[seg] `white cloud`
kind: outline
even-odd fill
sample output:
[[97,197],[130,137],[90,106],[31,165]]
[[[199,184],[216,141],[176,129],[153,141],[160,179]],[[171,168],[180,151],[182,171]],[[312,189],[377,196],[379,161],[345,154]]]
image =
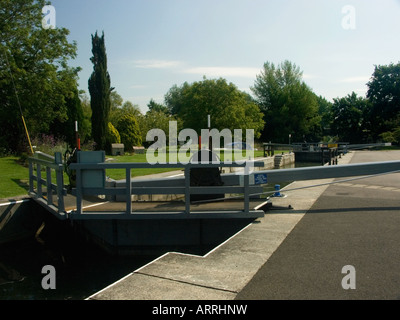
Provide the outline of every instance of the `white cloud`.
[[[193,68],[188,68],[181,71],[184,73],[191,74],[195,74],[216,77],[234,77],[249,78],[254,79],[263,71],[259,68],[245,67],[191,67]],[[319,76],[311,74],[303,74],[303,79],[313,79],[320,78]]]
[[129,87],[129,88],[134,89],[141,89],[149,87],[145,85],[132,85],[130,86]]
[[251,78],[255,78],[260,72],[260,68],[242,67],[222,67],[218,66],[214,67],[192,67],[185,65],[185,63],[181,61],[175,60],[149,59],[151,60],[134,60],[127,63],[135,68],[150,69],[175,69],[175,71],[187,74],[203,75],[213,77],[232,77]]
[[309,79],[314,79],[319,78],[321,77],[316,75],[310,74],[303,74],[302,78],[306,80]]
[[351,77],[345,78],[340,80],[340,82],[349,83],[357,83],[362,82],[367,83],[370,79],[370,77],[368,76],[359,76],[355,77]]
[[182,64],[180,61],[168,60],[136,60],[132,62],[135,64],[133,65],[137,68],[156,69],[158,69],[175,68],[180,66]]
[[240,67],[191,67],[193,68],[188,68],[181,71],[184,73],[191,74],[195,74],[216,77],[226,77],[231,76],[247,78],[255,78],[258,73],[260,72],[260,68]]

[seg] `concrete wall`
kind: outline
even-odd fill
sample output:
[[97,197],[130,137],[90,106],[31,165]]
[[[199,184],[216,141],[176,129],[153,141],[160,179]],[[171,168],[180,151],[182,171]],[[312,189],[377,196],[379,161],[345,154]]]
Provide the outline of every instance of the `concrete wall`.
[[42,207],[30,198],[22,198],[10,201],[2,201],[0,204],[0,244],[21,240],[30,237],[34,236],[36,232],[42,223],[45,211]]
[[291,165],[294,167],[295,163],[295,154],[293,153],[284,153],[286,154],[276,155],[274,157],[274,168],[277,169],[284,167],[287,167]]
[[90,220],[77,222],[79,225],[80,232],[84,233],[88,240],[98,245],[109,253],[122,255],[135,254],[161,254],[167,251],[177,251],[189,253],[197,253],[206,252],[224,241],[253,221],[255,219],[234,219],[230,220],[212,219],[183,219],[179,220],[114,220],[110,221],[104,220]]
[[317,162],[321,163],[322,161],[322,153],[319,151],[313,151],[315,152],[309,151],[304,152],[302,151],[298,151],[300,152],[295,152],[296,158],[297,161],[302,162]]

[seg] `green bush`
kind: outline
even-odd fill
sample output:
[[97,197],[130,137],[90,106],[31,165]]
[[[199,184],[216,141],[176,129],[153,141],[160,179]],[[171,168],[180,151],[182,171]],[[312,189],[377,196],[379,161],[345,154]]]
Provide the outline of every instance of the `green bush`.
[[107,130],[106,145],[106,152],[109,153],[111,152],[111,145],[115,143],[121,143],[121,140],[120,135],[118,131],[113,125],[110,121],[108,124]]
[[62,155],[67,149],[67,143],[61,139],[58,138],[51,134],[47,135],[48,134],[41,134],[34,137],[31,141],[31,143],[34,149],[34,151],[40,151],[49,155],[54,156],[55,151],[56,152],[60,152]]
[[127,115],[122,116],[118,122],[117,126],[121,139],[121,143],[124,143],[125,148],[128,152],[132,151],[133,146],[142,146],[142,139],[140,129],[137,121],[135,117],[131,115],[127,114]]
[[398,127],[391,131],[385,132],[379,135],[383,140],[385,142],[389,142],[399,144],[400,142],[400,127]]

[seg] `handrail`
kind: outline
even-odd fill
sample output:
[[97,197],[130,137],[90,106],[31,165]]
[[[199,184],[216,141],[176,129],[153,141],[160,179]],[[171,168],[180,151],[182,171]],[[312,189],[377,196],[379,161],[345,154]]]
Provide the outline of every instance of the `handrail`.
[[188,167],[193,168],[199,168],[230,167],[247,167],[251,166],[258,167],[263,167],[264,163],[260,161],[243,161],[242,163],[228,162],[194,163],[189,163],[185,164],[179,163],[175,164],[171,163],[159,163],[155,164],[147,163],[71,163],[69,167],[73,170],[78,170],[89,169],[93,170],[100,169],[119,169],[128,168],[133,169],[142,168],[175,168],[180,169]]
[[[126,195],[126,207],[125,214],[132,215],[132,209],[131,194],[184,194],[185,202],[184,214],[190,214],[190,194],[209,194],[232,193],[244,193],[244,208],[243,212],[247,213],[250,211],[249,204],[250,192],[249,173],[249,167],[263,167],[265,163],[258,161],[244,161],[241,163],[225,163],[221,162],[213,163],[192,163],[184,164],[180,163],[174,164],[169,163],[161,164],[139,163],[74,163],[70,164],[69,168],[76,171],[76,186],[73,190],[76,196],[76,211],[72,214],[79,215],[83,215],[83,195]],[[152,187],[132,187],[131,170],[139,168],[180,168],[185,170],[185,182],[184,187],[172,187],[168,186]],[[221,167],[244,167],[244,181],[243,186],[190,186],[190,169],[195,168],[218,168]],[[102,170],[107,169],[126,169],[126,184],[124,188],[108,188],[104,186],[85,188],[83,175],[84,171]]]
[[[61,159],[61,153],[55,153],[54,162],[30,157],[28,158],[29,164],[29,194],[34,197],[35,200],[44,205],[50,209],[61,218],[66,218],[65,206],[64,201],[64,197],[68,191],[64,187],[64,179],[63,175],[64,167]],[[52,170],[56,171],[56,185],[52,181]],[[44,167],[46,172],[46,179],[42,179],[42,167]],[[57,205],[53,200],[53,190],[57,195]],[[43,192],[42,186],[46,186],[46,196]],[[34,185],[35,181],[38,189],[35,191]],[[36,165],[36,176],[34,173]]]

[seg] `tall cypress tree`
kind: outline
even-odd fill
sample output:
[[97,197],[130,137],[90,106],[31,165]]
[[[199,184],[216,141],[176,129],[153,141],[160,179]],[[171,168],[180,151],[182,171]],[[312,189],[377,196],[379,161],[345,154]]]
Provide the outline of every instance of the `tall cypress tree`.
[[92,51],[93,57],[90,59],[94,66],[93,68],[93,72],[88,82],[91,99],[92,119],[92,136],[96,144],[96,150],[105,150],[106,146],[106,141],[107,127],[109,120],[110,109],[111,105],[110,100],[111,91],[115,88],[111,88],[110,76],[107,70],[107,60],[104,36],[104,31],[101,37],[99,37],[96,30],[96,34],[92,38]]

